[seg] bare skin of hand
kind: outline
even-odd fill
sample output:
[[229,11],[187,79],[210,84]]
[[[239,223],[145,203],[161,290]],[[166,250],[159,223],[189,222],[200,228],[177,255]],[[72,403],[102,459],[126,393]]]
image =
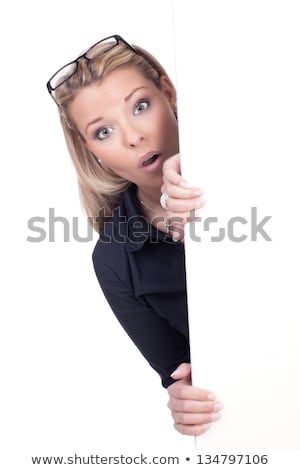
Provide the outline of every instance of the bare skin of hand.
[[202,434],[210,428],[212,423],[221,418],[219,411],[223,408],[223,404],[216,400],[216,396],[208,390],[204,389],[200,389],[191,385],[191,365],[187,363],[182,363],[171,376],[178,381],[168,387],[169,400],[167,405],[171,412],[174,422],[174,428],[179,432],[186,435],[198,436]]
[[188,184],[181,175],[180,162],[180,155],[178,154],[166,160],[163,166],[163,184],[161,188],[161,193],[168,193],[167,208],[168,206],[167,215],[175,229],[177,240],[183,240],[184,234],[183,228],[186,223],[191,221],[196,218],[195,212],[203,207],[206,202],[203,196],[204,192],[201,188],[191,187]]

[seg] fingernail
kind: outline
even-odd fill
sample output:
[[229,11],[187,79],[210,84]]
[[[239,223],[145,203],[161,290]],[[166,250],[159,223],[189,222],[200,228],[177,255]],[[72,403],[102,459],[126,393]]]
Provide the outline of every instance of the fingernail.
[[181,181],[179,184],[179,186],[184,187],[185,188],[189,186],[187,182],[188,181],[182,180]]
[[177,223],[172,226],[172,240],[176,242],[184,237],[184,224]]
[[199,209],[195,209],[193,213],[193,216],[197,218],[201,217],[202,211],[201,213],[201,208],[197,208]]
[[193,191],[193,195],[196,197],[201,196],[206,193],[201,189],[196,189],[198,190]]
[[212,425],[210,424],[204,424],[203,426],[202,424],[202,429],[205,431],[209,429],[209,427],[210,429]]
[[214,406],[214,408],[213,406],[214,411],[219,411],[224,408],[224,406],[221,402],[217,402]]
[[215,394],[213,393],[209,393],[207,397],[209,401],[210,400],[215,400],[217,398]]
[[197,202],[196,204],[196,208],[200,208],[204,206],[206,202],[206,199],[202,197],[200,197]]
[[180,371],[180,367],[179,367],[175,370],[174,370],[172,374],[169,375],[172,377],[173,377],[173,376],[178,374]]
[[211,416],[211,421],[215,421],[221,418],[223,416],[219,413],[212,413]]

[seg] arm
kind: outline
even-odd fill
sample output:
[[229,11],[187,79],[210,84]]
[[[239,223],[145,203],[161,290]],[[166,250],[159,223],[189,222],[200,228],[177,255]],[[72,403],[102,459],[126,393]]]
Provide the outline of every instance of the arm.
[[152,367],[161,377],[162,385],[166,388],[176,380],[171,377],[171,373],[175,370],[180,363],[189,361],[189,345],[185,336],[170,326],[167,320],[161,316],[141,298],[135,297],[131,291],[111,268],[111,267],[97,259],[94,259],[94,266],[97,277],[105,296],[115,315],[129,336]]
[[163,386],[168,389],[169,399],[168,405],[174,420],[174,426],[177,431],[183,434],[200,435],[208,429],[210,423],[218,418],[213,412],[218,404],[208,390],[197,389],[191,385],[191,379],[189,359],[189,346],[185,337],[170,326],[166,319],[161,317],[150,307],[140,299],[136,298],[118,277],[107,265],[105,269],[102,264],[94,260],[95,270],[102,289],[113,311],[125,330],[152,367],[160,374]]

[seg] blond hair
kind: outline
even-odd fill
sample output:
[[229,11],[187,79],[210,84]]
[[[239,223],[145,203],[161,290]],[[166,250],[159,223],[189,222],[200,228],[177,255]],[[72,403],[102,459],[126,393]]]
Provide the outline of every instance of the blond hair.
[[165,70],[157,60],[148,52],[138,46],[134,46],[137,53],[121,42],[107,52],[107,45],[99,44],[93,52],[93,57],[89,59],[83,58],[77,62],[77,71],[58,87],[53,94],[59,110],[61,122],[67,146],[77,174],[81,204],[89,222],[96,231],[100,233],[103,229],[104,219],[111,216],[113,210],[118,204],[122,193],[131,183],[100,163],[97,159],[86,147],[81,136],[68,112],[68,107],[80,89],[99,82],[115,69],[122,67],[133,67],[150,80],[160,89],[160,77],[164,75],[168,76]]

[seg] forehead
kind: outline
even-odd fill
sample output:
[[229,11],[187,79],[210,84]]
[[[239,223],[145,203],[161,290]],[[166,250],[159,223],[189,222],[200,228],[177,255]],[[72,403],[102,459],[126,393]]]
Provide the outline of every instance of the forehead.
[[132,93],[136,88],[145,87],[152,90],[158,90],[154,83],[137,70],[133,68],[118,68],[110,73],[98,82],[83,88],[78,92],[69,106],[69,111],[72,118],[75,122],[86,118],[90,118],[89,114],[100,113],[105,113],[110,109],[123,103],[126,97]]

